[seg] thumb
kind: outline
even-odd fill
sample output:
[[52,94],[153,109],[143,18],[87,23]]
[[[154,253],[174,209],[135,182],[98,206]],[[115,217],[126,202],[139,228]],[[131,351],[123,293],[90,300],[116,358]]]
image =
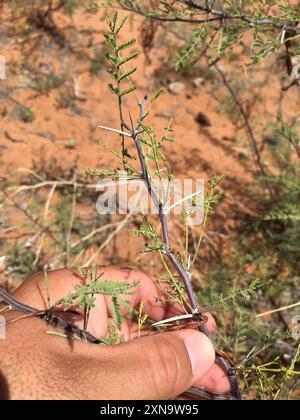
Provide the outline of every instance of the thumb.
[[215,351],[209,339],[203,334],[194,330],[181,330],[181,331],[162,333],[132,341],[123,345],[115,347],[113,364],[118,371],[118,378],[121,385],[119,396],[123,396],[127,399],[171,399],[176,397],[185,391],[208,372],[215,362]]

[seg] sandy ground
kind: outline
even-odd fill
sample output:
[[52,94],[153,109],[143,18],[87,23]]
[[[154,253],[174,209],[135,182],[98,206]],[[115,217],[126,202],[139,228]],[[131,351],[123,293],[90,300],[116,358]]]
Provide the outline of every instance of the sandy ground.
[[[8,79],[0,81],[2,92],[9,88],[14,100],[32,109],[36,117],[33,122],[25,123],[17,116],[16,104],[2,94],[0,102],[0,148],[1,158],[0,175],[9,182],[22,182],[24,169],[29,170],[38,166],[41,159],[45,165],[53,159],[66,170],[77,162],[77,171],[80,176],[86,168],[104,169],[114,164],[113,156],[98,145],[100,139],[112,147],[118,147],[118,139],[97,129],[98,124],[114,127],[118,126],[116,99],[110,94],[107,86],[108,76],[105,69],[97,75],[91,75],[86,58],[77,58],[49,42],[44,35],[39,47],[35,49],[21,43],[21,39],[9,35],[5,37],[2,30],[2,41],[0,53],[4,56],[11,70],[21,59],[21,54],[27,54],[26,60],[27,70],[8,72]],[[179,75],[160,72],[159,79],[154,77],[159,69],[169,61],[162,35],[157,35],[156,46],[147,58],[142,51],[137,61],[139,71],[135,77],[138,97],[142,98],[154,85],[168,86],[170,82],[185,81],[185,88],[179,95],[174,95],[167,89],[157,102],[152,113],[151,121],[157,128],[158,133],[162,133],[168,121],[167,116],[174,114],[174,130],[176,143],[168,146],[167,153],[176,178],[208,178],[215,174],[225,174],[225,197],[218,209],[219,223],[230,225],[230,217],[238,208],[248,212],[253,207],[244,194],[248,186],[256,182],[255,168],[251,159],[244,158],[250,154],[243,128],[237,129],[221,109],[219,100],[225,89],[215,92],[213,83],[207,79],[197,88],[192,84],[197,75],[188,80]],[[283,71],[273,66],[273,74],[268,74],[265,68],[247,73],[242,59],[239,65],[239,81],[255,100],[251,114],[254,121],[260,116],[266,122],[276,114],[278,100],[281,95],[277,72]],[[100,51],[103,43],[102,32],[104,25],[101,13],[93,15],[78,13],[72,20],[70,27],[66,32],[73,49],[91,53],[91,49],[79,47],[88,40],[84,31],[90,30],[96,47]],[[79,98],[73,107],[60,110],[57,106],[58,90],[52,90],[49,94],[39,95],[30,88],[33,78],[48,73],[50,67],[68,75],[64,87],[66,92],[75,91]],[[292,89],[284,96],[282,107],[292,115],[299,109],[299,97],[296,90]],[[120,248],[113,251],[123,254],[124,260],[130,260],[132,256],[126,246],[137,252],[127,236],[122,234],[119,239]],[[123,37],[136,36],[140,41],[140,32],[143,22],[140,17],[133,17]],[[212,124],[208,127],[201,127],[195,118],[199,112],[206,113]],[[235,64],[226,63],[224,68],[230,73],[236,71]],[[66,22],[66,17],[58,16],[57,25],[62,28]],[[128,102],[128,108],[136,112],[136,104]],[[235,136],[241,139],[239,143],[234,142]],[[257,126],[261,132],[260,121]],[[223,226],[219,225],[218,229],[222,230]]]

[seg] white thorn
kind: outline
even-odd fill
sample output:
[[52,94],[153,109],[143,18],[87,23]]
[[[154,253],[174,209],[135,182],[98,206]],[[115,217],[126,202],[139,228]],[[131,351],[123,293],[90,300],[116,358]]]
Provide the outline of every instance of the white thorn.
[[103,126],[99,126],[97,127],[108,131],[115,132],[115,133],[123,135],[128,137],[132,137],[132,135],[128,133],[124,132],[120,130],[115,129]]

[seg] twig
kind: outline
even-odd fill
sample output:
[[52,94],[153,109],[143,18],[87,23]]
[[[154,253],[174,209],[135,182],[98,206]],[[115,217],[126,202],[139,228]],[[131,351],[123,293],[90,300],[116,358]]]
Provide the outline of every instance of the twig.
[[257,315],[258,318],[264,317],[270,315],[281,312],[298,307],[299,305],[300,307],[300,302],[298,302],[298,303],[287,306],[282,307],[277,309],[268,311]]
[[7,199],[11,201],[16,208],[25,214],[25,216],[31,220],[33,224],[37,225],[40,229],[41,227],[42,232],[47,232],[51,238],[55,243],[58,243],[58,241],[55,237],[51,231],[49,227],[47,227],[43,226],[43,225],[38,218],[34,218],[27,210],[20,205],[2,188],[1,190],[3,194]]
[[17,139],[11,135],[8,131],[4,131],[4,136],[9,140],[14,143],[22,143],[25,141],[18,139]]
[[37,309],[22,303],[18,301],[12,296],[3,289],[0,288],[0,299],[4,301],[8,305],[11,310],[17,311],[40,318],[44,320],[50,324],[61,329],[73,337],[77,337],[91,343],[99,344],[100,342],[98,339],[88,332],[82,330],[76,327],[72,324],[66,321],[62,318],[53,314],[53,307],[49,310],[45,311],[41,311]]
[[79,240],[71,244],[70,247],[71,249],[75,248],[83,242],[87,241],[97,234],[109,229],[119,224],[117,223],[111,223],[94,230]]
[[[73,187],[74,185],[74,181],[42,181],[42,182],[32,185],[22,185],[16,188],[17,187],[10,187],[9,186],[8,191],[14,191],[13,195],[16,195],[24,191],[28,191],[43,188],[49,186],[49,187],[55,185],[56,185],[57,188],[62,187]],[[97,184],[89,184],[77,183],[76,185],[78,189],[79,188],[95,189],[95,190],[100,186]]]
[[269,193],[271,198],[275,200],[275,196],[274,192],[269,183],[267,179],[267,176],[265,168],[261,160],[261,155],[259,150],[258,143],[255,137],[254,132],[249,120],[249,117],[240,99],[237,95],[227,78],[225,74],[216,63],[214,66],[220,77],[225,87],[226,87],[240,112],[244,120],[249,142],[252,150],[254,161],[257,167],[258,172],[262,177],[264,183]]
[[[46,224],[48,217],[49,210],[50,204],[54,194],[56,188],[56,184],[55,183],[50,191],[45,207],[44,216],[44,223]],[[35,260],[33,264],[34,265],[36,265],[38,261],[43,247],[45,236],[45,231],[42,231],[41,237],[41,241],[37,251]]]
[[68,267],[70,250],[71,237],[75,216],[76,203],[77,183],[77,179],[76,175],[74,175],[73,186],[73,193],[72,204],[70,222],[67,234],[66,235],[66,248],[65,263],[65,267]]

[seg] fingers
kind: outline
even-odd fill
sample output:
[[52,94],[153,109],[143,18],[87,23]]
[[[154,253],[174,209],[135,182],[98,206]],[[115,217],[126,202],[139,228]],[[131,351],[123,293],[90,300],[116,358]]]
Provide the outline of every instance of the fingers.
[[209,371],[215,360],[215,353],[212,345],[205,335],[193,330],[185,330],[161,334],[132,341],[128,343],[109,349],[113,362],[106,361],[105,366],[108,371],[107,375],[102,371],[98,373],[94,372],[91,381],[93,390],[103,389],[102,384],[104,380],[107,386],[105,395],[97,394],[93,395],[94,398],[101,399],[109,398],[114,399],[173,399],[182,393]]
[[[172,303],[168,303],[164,304],[156,299],[163,297],[161,292],[155,280],[139,270],[127,269],[121,269],[117,267],[110,266],[103,268],[103,280],[121,281],[125,281],[132,284],[132,283],[137,282],[138,284],[136,292],[133,296],[126,296],[123,298],[129,302],[130,307],[137,309],[142,301],[144,304],[143,313],[148,314],[149,318],[155,321],[158,321],[170,317],[182,314],[182,310],[179,305]],[[206,313],[208,320],[207,325],[211,333],[214,332],[216,328],[216,324],[212,314]],[[110,313],[109,306],[111,298],[108,296],[104,296],[107,305],[109,317]],[[137,325],[133,324],[130,329],[132,332],[136,330]],[[128,325],[124,326],[126,332],[128,332]],[[123,312],[126,316],[126,308]]]
[[[42,310],[48,308],[48,304],[47,287],[45,275],[42,271],[33,275],[20,286],[14,294],[16,298],[25,303]],[[75,271],[64,269],[66,270],[58,270],[47,273],[49,288],[49,293],[52,304],[67,295],[70,292],[75,290],[72,288],[83,280],[77,275]]]
[[[157,285],[156,281],[141,271],[128,268],[129,269],[121,269],[117,267],[110,266],[103,268],[103,280],[124,281],[130,284],[137,283],[137,286],[134,295],[126,296],[122,297],[128,302],[130,307],[135,309],[139,307],[141,302],[145,303],[143,312],[148,314],[151,319],[156,320],[160,320],[163,318],[165,311],[164,304],[156,299],[163,296]],[[111,299],[109,296],[104,296],[109,310],[109,304]],[[128,312],[124,307],[123,314]]]
[[202,387],[208,390],[209,391],[217,393],[226,393],[230,391],[230,384],[227,376],[223,370],[216,364],[214,364],[205,376],[196,382],[195,385]]

